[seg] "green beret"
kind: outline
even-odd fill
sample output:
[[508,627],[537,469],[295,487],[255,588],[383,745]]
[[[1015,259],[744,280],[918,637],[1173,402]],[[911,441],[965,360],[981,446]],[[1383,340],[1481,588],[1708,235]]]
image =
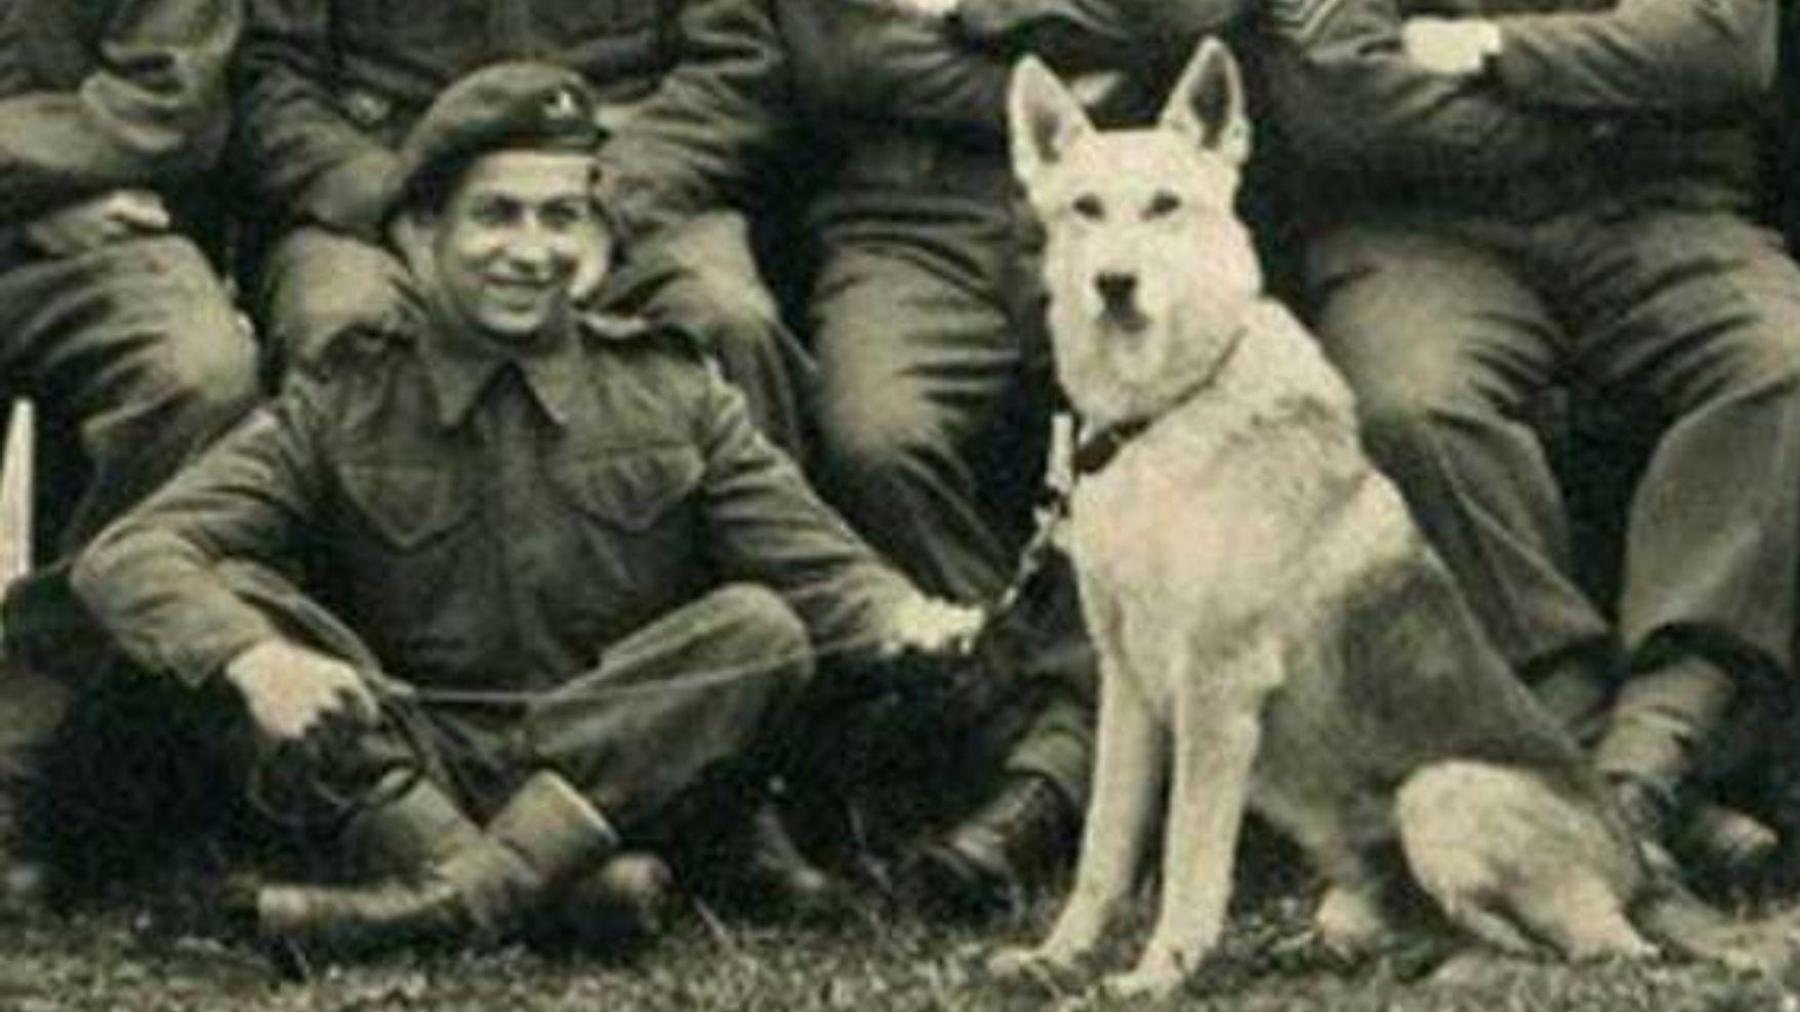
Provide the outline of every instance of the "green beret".
[[446,174],[458,173],[474,157],[501,150],[593,152],[604,137],[596,116],[597,97],[583,76],[569,69],[542,62],[519,61],[494,64],[463,77],[441,93],[403,141],[388,184],[385,211],[388,218],[411,203],[427,185],[441,184]]

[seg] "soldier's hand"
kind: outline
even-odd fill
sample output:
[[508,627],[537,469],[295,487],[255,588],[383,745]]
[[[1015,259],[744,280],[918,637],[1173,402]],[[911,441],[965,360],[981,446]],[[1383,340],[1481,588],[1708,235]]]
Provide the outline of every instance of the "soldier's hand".
[[907,599],[890,614],[879,652],[885,659],[912,656],[958,656],[970,653],[985,624],[986,614],[981,608],[960,605],[919,594]]
[[332,657],[280,640],[267,640],[243,652],[226,664],[225,677],[237,688],[260,735],[272,746],[302,741],[313,730],[335,720],[347,720],[357,726],[372,727],[379,717],[379,704],[363,678],[352,667]]
[[1503,43],[1498,26],[1494,22],[1481,19],[1450,19],[1428,16],[1408,18],[1402,26],[1401,40],[1404,53],[1413,63],[1430,72],[1451,76],[1473,76],[1482,73],[1489,58],[1499,53]]
[[121,189],[107,192],[50,213],[31,222],[24,231],[26,239],[44,253],[59,257],[78,255],[124,239],[166,232],[173,225],[170,215],[160,196],[151,191],[140,189]]

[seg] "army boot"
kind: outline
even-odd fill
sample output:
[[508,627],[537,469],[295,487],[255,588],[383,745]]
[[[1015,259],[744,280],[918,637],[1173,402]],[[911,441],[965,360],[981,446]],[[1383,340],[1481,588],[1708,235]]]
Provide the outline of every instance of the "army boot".
[[399,855],[428,856],[425,864],[363,884],[343,886],[271,885],[260,890],[255,899],[257,931],[264,940],[294,943],[302,948],[340,954],[356,954],[416,943],[469,941],[492,942],[509,936],[538,905],[547,889],[594,866],[617,848],[617,836],[602,815],[558,775],[545,770],[532,777],[482,831],[451,815],[456,806],[423,782],[398,800],[357,818],[352,838],[378,864]]

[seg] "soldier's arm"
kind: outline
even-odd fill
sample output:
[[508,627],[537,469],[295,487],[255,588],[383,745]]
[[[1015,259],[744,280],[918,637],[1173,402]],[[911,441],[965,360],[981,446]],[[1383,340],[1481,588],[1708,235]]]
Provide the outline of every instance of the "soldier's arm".
[[1775,0],[1621,0],[1615,8],[1598,12],[1510,16],[1498,20],[1500,46],[1490,65],[1507,92],[1533,104],[1594,111],[1628,112],[1697,109],[1746,103],[1762,97],[1774,83],[1778,10]]
[[235,595],[221,576],[221,567],[239,561],[291,573],[317,500],[321,469],[313,449],[303,394],[292,390],[261,410],[178,475],[166,487],[104,532],[78,559],[72,576],[76,592],[124,651],[149,672],[171,675],[196,686],[215,677],[232,658],[277,635],[270,619]]
[[1270,99],[1281,129],[1304,159],[1329,171],[1373,174],[1383,178],[1444,181],[1504,177],[1541,167],[1552,155],[1581,149],[1589,137],[1584,127],[1556,114],[1526,108],[1484,80],[1433,73],[1415,64],[1402,50],[1400,13],[1394,0],[1276,0],[1269,11],[1270,35],[1264,64]]
[[278,211],[297,220],[311,220],[342,230],[367,234],[376,228],[383,182],[396,157],[383,138],[355,123],[341,108],[329,86],[332,57],[329,0],[250,0],[250,14],[239,64],[239,130],[258,194],[270,200]]
[[1201,35],[1216,33],[1234,23],[1247,5],[1240,0],[957,0],[946,22],[892,16],[875,21],[862,33],[870,52],[866,71],[845,86],[869,88],[891,105],[895,118],[974,131],[997,139],[1005,137],[1005,100],[1013,64],[1027,52],[1038,56],[1066,76],[1138,73],[1149,63],[1184,60]]
[[919,596],[909,582],[886,564],[812,490],[793,463],[763,437],[749,418],[740,393],[710,373],[701,396],[701,444],[705,460],[702,491],[709,549],[724,579],[756,582],[773,589],[795,609],[818,647],[870,655],[891,632],[894,616]]
[[80,196],[110,189],[136,187],[159,189],[170,180],[194,175],[211,167],[223,142],[227,117],[225,70],[241,28],[240,0],[123,0],[97,48],[98,68],[70,91],[26,92],[0,101],[0,220],[18,220]]

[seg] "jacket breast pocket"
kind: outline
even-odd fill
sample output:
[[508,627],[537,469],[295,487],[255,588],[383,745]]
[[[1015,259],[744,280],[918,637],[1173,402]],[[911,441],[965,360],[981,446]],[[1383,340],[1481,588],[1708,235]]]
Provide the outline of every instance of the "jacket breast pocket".
[[454,472],[439,466],[398,463],[349,463],[339,468],[343,487],[358,516],[384,546],[396,552],[410,553],[439,540],[462,524],[470,516],[474,503]]
[[571,502],[583,513],[625,534],[642,534],[675,519],[699,483],[704,466],[697,451],[687,446],[656,448],[571,462],[552,470],[552,478]]

